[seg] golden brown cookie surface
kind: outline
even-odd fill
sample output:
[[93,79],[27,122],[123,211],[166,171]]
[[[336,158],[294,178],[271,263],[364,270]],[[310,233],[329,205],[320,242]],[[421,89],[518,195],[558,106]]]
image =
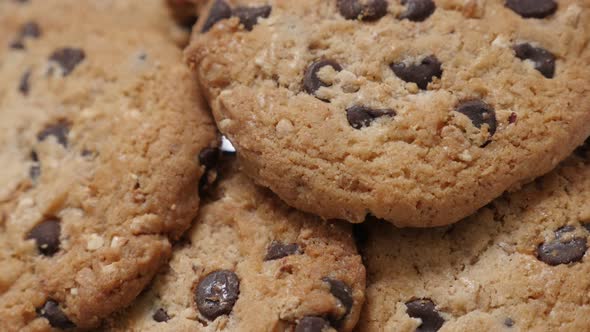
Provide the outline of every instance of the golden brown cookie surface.
[[199,95],[193,76],[182,63],[182,54],[168,33],[175,26],[163,4],[157,0],[96,1],[54,0],[48,1],[1,1],[0,6],[0,76],[3,82],[0,91],[0,232],[2,272],[0,279],[0,331],[33,331],[76,326],[82,328],[96,326],[102,318],[131,302],[170,255],[170,239],[176,239],[188,228],[197,211],[199,181],[206,167],[199,162],[199,153],[218,144],[216,129]]
[[589,2],[579,0],[515,1],[495,0],[480,1],[306,0],[294,1],[212,0],[208,16],[203,16],[196,31],[186,56],[199,76],[221,131],[233,142],[248,174],[261,184],[270,188],[291,206],[329,218],[341,218],[360,223],[369,213],[400,226],[428,227],[452,223],[472,213],[501,194],[551,170],[590,134],[590,49]]

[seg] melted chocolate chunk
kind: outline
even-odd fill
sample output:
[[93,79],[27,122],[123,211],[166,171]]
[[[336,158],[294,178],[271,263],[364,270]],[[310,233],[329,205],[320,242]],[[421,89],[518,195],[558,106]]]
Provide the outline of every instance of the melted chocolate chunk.
[[470,119],[474,126],[480,129],[484,124],[488,125],[488,130],[491,137],[495,134],[497,127],[497,123],[495,111],[491,106],[480,100],[472,100],[460,103],[455,110],[457,112],[462,114],[466,116]]
[[295,329],[295,332],[321,332],[325,328],[329,326],[329,323],[324,318],[312,316],[306,316],[301,319],[298,323]]
[[386,15],[388,5],[386,0],[338,0],[338,9],[343,17],[349,20],[354,20],[359,19],[363,21],[374,21],[379,19]]
[[342,68],[336,61],[328,59],[323,59],[314,62],[308,67],[305,73],[303,83],[304,90],[309,94],[314,95],[317,90],[321,87],[325,87],[329,85],[321,81],[317,74],[323,67],[328,66],[332,67],[336,71],[341,72]]
[[402,0],[401,3],[406,6],[406,10],[397,17],[402,20],[407,19],[411,21],[420,22],[425,20],[434,13],[436,7],[435,3],[431,0]]
[[82,49],[65,47],[67,48],[56,49],[50,56],[48,60],[58,63],[62,70],[63,76],[68,76],[85,58],[85,53]]
[[257,24],[258,18],[267,18],[271,15],[272,7],[267,5],[266,6],[254,7],[239,7],[235,8],[232,12],[232,16],[236,16],[240,19],[240,23],[243,24],[246,30],[251,31],[256,24]]
[[521,16],[525,18],[544,18],[556,12],[558,5],[554,0],[506,0],[505,6],[512,10]]
[[575,226],[570,225],[559,228],[559,229],[555,231],[555,239],[540,244],[537,249],[537,258],[549,265],[554,266],[564,264],[568,264],[581,261],[587,250],[587,239],[583,237],[574,237],[566,238],[567,234],[575,231]]
[[301,254],[301,251],[299,245],[295,243],[286,244],[277,241],[273,241],[267,249],[267,253],[264,259],[266,261],[274,260],[293,255],[297,254]]
[[153,320],[157,322],[167,322],[170,318],[168,314],[163,308],[158,308],[160,309],[156,310],[152,316]]
[[202,33],[209,31],[216,23],[224,19],[229,19],[232,15],[232,11],[230,6],[223,0],[215,0],[215,1],[210,10],[209,15],[206,20],[201,30]]
[[350,312],[354,302],[352,295],[352,289],[342,281],[333,279],[328,277],[324,277],[321,281],[327,282],[330,286],[330,293],[339,300],[345,309],[345,314],[341,317],[334,317],[333,324],[337,326],[339,322],[346,318],[346,317]]
[[391,64],[391,68],[396,75],[404,81],[416,83],[420,89],[425,90],[434,77],[441,78],[443,72],[441,63],[435,56],[431,55],[431,56],[426,57],[418,64],[413,64],[407,65],[402,62]]
[[234,272],[226,270],[219,270],[209,274],[199,282],[196,290],[195,299],[199,312],[208,319],[213,320],[219,316],[228,314],[232,311],[233,307],[239,296],[239,280],[237,276]]
[[52,256],[59,251],[60,247],[60,235],[61,231],[60,220],[52,218],[44,221],[32,228],[30,232],[27,234],[26,239],[31,239],[35,240],[38,249],[40,253],[46,256]]
[[407,313],[410,317],[415,318],[419,318],[422,322],[420,326],[415,330],[418,332],[433,332],[437,331],[441,328],[445,321],[435,307],[434,303],[429,299],[416,299],[406,303]]
[[529,60],[533,62],[535,69],[539,71],[541,74],[547,78],[553,78],[555,71],[555,63],[556,59],[554,55],[548,51],[544,49],[539,47],[535,47],[527,43],[518,44],[512,47],[515,52],[516,57],[522,60]]
[[347,119],[351,127],[358,130],[359,129],[370,126],[373,121],[378,118],[384,116],[395,116],[396,114],[394,110],[388,109],[373,109],[369,107],[358,105],[346,109],[347,115]]
[[68,141],[69,125],[65,121],[61,121],[53,125],[49,126],[38,134],[37,137],[38,141],[43,141],[50,136],[54,136],[59,144],[65,147],[68,145]]
[[62,329],[76,328],[75,324],[67,317],[67,316],[61,309],[56,301],[52,300],[48,300],[41,308],[37,309],[38,315],[47,319],[52,327]]
[[26,97],[29,93],[30,89],[30,82],[31,70],[26,70],[21,77],[18,88],[19,92]]

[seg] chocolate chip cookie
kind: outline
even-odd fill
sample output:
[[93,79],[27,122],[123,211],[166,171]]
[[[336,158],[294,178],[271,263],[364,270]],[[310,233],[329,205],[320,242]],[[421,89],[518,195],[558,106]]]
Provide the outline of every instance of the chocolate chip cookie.
[[586,331],[590,325],[590,300],[588,296],[590,265],[590,160],[573,156],[552,173],[524,187],[522,191],[501,197],[470,218],[448,227],[418,231],[396,229],[384,223],[370,223],[360,230],[368,272],[367,301],[359,323],[361,331]]
[[247,173],[259,183],[270,188],[291,206],[329,218],[340,218],[359,223],[371,214],[400,226],[428,227],[453,223],[467,216],[497,197],[551,170],[590,134],[590,24],[589,2],[577,0],[306,0],[294,1],[214,0],[209,7],[209,14],[202,18],[185,55],[200,79],[220,130],[232,141]]
[[219,184],[211,193],[211,198],[201,208],[193,227],[175,248],[170,264],[156,278],[150,289],[133,304],[128,311],[113,321],[113,330],[118,331],[351,331],[357,321],[364,297],[365,271],[354,244],[350,226],[344,222],[327,222],[288,207],[268,190],[257,186],[248,177],[237,171],[235,164],[221,171]]
[[199,202],[199,183],[208,184],[201,177],[209,167],[198,157],[214,151],[218,144],[216,129],[200,96],[193,76],[182,62],[182,54],[167,32],[175,25],[160,0],[90,0],[14,1],[0,2],[0,137],[0,292],[0,331],[40,331],[78,327],[84,329],[96,326],[102,318],[132,302],[170,255],[170,240],[178,239],[196,215]]

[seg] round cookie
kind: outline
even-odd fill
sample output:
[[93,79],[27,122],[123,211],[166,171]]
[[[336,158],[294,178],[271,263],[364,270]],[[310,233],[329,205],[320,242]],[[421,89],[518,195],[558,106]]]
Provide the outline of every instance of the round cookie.
[[362,251],[366,261],[368,280],[366,303],[359,324],[360,331],[586,331],[590,325],[590,300],[588,296],[590,267],[590,204],[590,160],[573,156],[556,170],[524,188],[520,192],[506,195],[493,202],[468,219],[448,227],[420,231],[395,229],[384,223],[366,223]]
[[218,137],[213,120],[200,96],[194,77],[182,62],[182,53],[168,33],[176,26],[160,0],[54,0],[50,1],[0,1],[0,76],[3,82],[0,91],[0,243],[0,331],[42,331],[75,327],[84,329],[96,326],[102,318],[127,305],[136,297],[170,255],[170,241],[178,239],[196,215],[199,202],[199,183],[208,166],[199,157],[218,146]]
[[[254,184],[248,177],[237,171],[237,166],[234,162],[223,170],[219,184],[212,192],[211,198],[201,208],[193,227],[175,248],[170,263],[155,279],[150,289],[133,304],[128,311],[113,320],[112,330],[119,331],[321,331],[351,331],[358,319],[364,297],[365,271],[353,241],[351,227],[343,222],[327,222],[288,207],[269,191]],[[309,329],[314,326],[320,326],[317,330]]]
[[247,173],[259,183],[274,190],[288,205],[329,218],[339,218],[361,223],[370,214],[400,226],[426,227],[449,224],[467,216],[497,197],[551,170],[590,134],[590,24],[590,9],[587,1],[461,0],[363,0],[302,0],[295,2],[276,0],[216,0],[211,2],[209,15],[201,19],[190,46],[185,53],[192,68],[197,72],[221,132],[232,141]]

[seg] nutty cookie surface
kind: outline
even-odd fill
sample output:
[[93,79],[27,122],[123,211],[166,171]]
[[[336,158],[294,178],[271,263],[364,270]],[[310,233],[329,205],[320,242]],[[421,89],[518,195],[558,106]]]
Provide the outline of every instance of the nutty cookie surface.
[[429,227],[457,222],[503,193],[551,170],[590,134],[590,24],[589,1],[461,0],[369,0],[229,1],[215,0],[209,6],[209,15],[202,18],[185,55],[201,80],[220,130],[232,141],[247,173],[259,183],[272,189],[288,204],[326,218],[340,218],[359,223],[371,214],[400,226]]
[[103,317],[132,302],[170,255],[170,240],[179,238],[196,214],[199,202],[199,182],[206,167],[199,162],[199,155],[218,144],[216,129],[197,91],[193,76],[181,62],[182,54],[168,33],[176,26],[159,0],[90,0],[0,1],[0,76],[2,80],[0,92],[0,282],[0,331],[38,331],[96,326]]
[[368,271],[367,301],[359,323],[359,331],[586,331],[590,325],[590,300],[588,296],[590,265],[590,160],[572,156],[556,170],[526,187],[520,192],[503,196],[469,218],[449,227],[421,231],[396,229],[384,223],[370,223],[366,225],[363,249]]
[[130,309],[114,320],[114,330],[125,331],[350,331],[356,323],[364,297],[365,271],[351,235],[351,227],[344,222],[327,222],[288,207],[268,190],[257,186],[234,167],[221,172],[219,186],[213,191],[211,199],[202,206],[194,225],[180,244],[175,247],[169,266],[158,275],[150,289],[138,299]]

